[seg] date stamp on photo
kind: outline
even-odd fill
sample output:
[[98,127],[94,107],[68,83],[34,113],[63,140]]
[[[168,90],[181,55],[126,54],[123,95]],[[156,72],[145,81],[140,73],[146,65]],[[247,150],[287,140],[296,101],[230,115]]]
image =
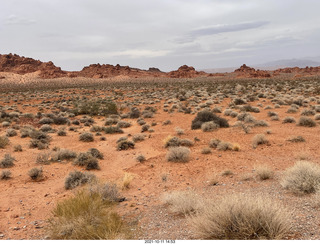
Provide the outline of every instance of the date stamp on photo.
[[176,243],[175,240],[145,240],[145,242],[143,243],[150,244],[172,244]]

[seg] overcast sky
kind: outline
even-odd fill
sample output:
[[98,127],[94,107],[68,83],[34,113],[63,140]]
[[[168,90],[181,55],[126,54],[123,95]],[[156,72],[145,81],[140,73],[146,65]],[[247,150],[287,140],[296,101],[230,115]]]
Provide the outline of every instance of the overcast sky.
[[193,66],[197,69],[208,68],[237,67],[244,63],[249,64],[258,64],[274,60],[320,56],[320,0],[169,0],[0,0],[0,54],[13,53],[46,61],[50,60],[65,70],[79,70],[84,66],[94,63],[100,63],[117,64],[146,69],[150,67],[157,67],[165,71],[174,70],[184,64]]

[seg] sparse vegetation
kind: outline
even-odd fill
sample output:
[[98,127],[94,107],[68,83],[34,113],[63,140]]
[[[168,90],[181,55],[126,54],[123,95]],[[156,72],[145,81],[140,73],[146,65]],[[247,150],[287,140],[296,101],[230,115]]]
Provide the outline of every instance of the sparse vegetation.
[[166,156],[167,161],[172,162],[184,162],[184,163],[189,161],[190,159],[190,149],[186,147],[170,147],[168,152]]
[[320,166],[314,163],[306,161],[298,161],[290,168],[286,170],[285,175],[282,182],[282,186],[286,189],[298,194],[303,194],[314,193],[318,191],[320,186]]
[[262,239],[274,240],[283,239],[288,233],[290,229],[290,216],[286,210],[274,200],[271,200],[264,196],[235,195],[231,195],[219,200],[207,201],[205,205],[196,215],[196,216],[189,219],[192,226],[199,239],[210,239],[233,240],[248,240],[253,239],[257,240]]

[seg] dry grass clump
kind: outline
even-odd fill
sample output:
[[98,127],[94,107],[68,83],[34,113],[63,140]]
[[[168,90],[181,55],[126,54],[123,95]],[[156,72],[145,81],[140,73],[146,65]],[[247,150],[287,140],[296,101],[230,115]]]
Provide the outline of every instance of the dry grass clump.
[[3,159],[0,162],[0,168],[10,168],[14,166],[14,164],[15,158],[13,157],[9,154],[5,154]]
[[292,136],[294,137],[290,137],[288,140],[288,141],[297,143],[298,142],[305,142],[305,141],[304,137],[300,136]]
[[274,174],[273,170],[268,166],[266,165],[259,165],[255,167],[255,172],[258,179],[262,181],[265,180],[273,178]]
[[198,213],[190,218],[189,220],[193,228],[199,239],[211,239],[234,240],[267,239],[271,240],[284,238],[288,232],[290,228],[289,214],[285,209],[276,202],[263,196],[237,195],[229,195],[220,200],[208,201]]
[[144,141],[146,136],[145,134],[136,134],[135,136],[134,134],[132,138],[133,142],[137,142]]
[[220,117],[208,110],[203,110],[198,113],[196,117],[192,122],[191,129],[193,129],[191,130],[200,129],[203,123],[207,122],[212,121],[220,127],[222,128],[226,128],[230,126],[229,125],[226,119]]
[[307,127],[314,127],[316,126],[316,122],[311,118],[303,116],[301,117],[300,117],[298,122],[297,125]]
[[179,136],[184,134],[185,133],[183,129],[179,127],[177,127],[176,126],[175,131],[177,134],[178,136],[179,134]]
[[43,169],[41,168],[32,168],[32,169],[28,171],[28,174],[32,180],[37,181],[43,180]]
[[87,142],[92,142],[94,141],[94,137],[92,133],[87,132],[83,132],[85,133],[80,134],[79,139],[80,141]]
[[0,136],[0,148],[2,149],[6,147],[9,143],[9,141],[8,137],[4,136]]
[[296,120],[292,117],[286,117],[283,119],[283,123],[296,123]]
[[307,194],[310,193],[314,193],[319,190],[320,184],[320,165],[307,161],[298,161],[290,168],[286,170],[285,175],[281,184],[284,188],[289,190],[292,192],[299,194],[303,193]]
[[270,143],[269,142],[267,138],[266,138],[264,134],[258,134],[254,136],[252,140],[252,147],[255,148],[259,145],[264,144]]
[[131,188],[130,187],[130,185],[132,181],[134,178],[134,176],[133,175],[129,173],[125,173],[121,183],[122,187],[123,190]]
[[78,240],[99,240],[122,239],[127,239],[131,237],[131,233],[119,215],[115,212],[112,209],[109,201],[104,199],[102,195],[97,192],[88,191],[87,189],[79,192],[73,197],[59,202],[53,212],[54,217],[49,221],[48,232],[49,239]]
[[14,148],[14,152],[19,152],[23,151],[22,147],[19,143],[18,145],[15,145]]
[[202,149],[201,153],[204,154],[208,154],[212,153],[212,150],[208,147],[206,147]]
[[166,156],[166,160],[170,162],[184,162],[184,163],[189,161],[190,159],[190,149],[186,147],[171,147],[168,152]]
[[87,153],[79,153],[75,159],[73,163],[75,165],[85,167],[86,170],[97,169],[99,170],[100,168],[97,158],[93,156],[92,155],[90,152],[85,152]]
[[200,206],[201,198],[192,190],[188,190],[186,191],[174,191],[166,193],[162,196],[162,199],[163,203],[168,205],[171,212],[177,214],[181,214],[186,215],[195,212]]
[[169,136],[164,139],[164,144],[165,148],[169,147],[173,147],[184,146],[189,147],[193,146],[194,143],[191,140],[187,139],[181,139],[177,137],[176,137]]
[[210,122],[204,122],[201,126],[201,130],[204,132],[210,132],[215,130],[219,128],[219,124],[218,126],[215,122],[212,121],[208,121]]
[[123,140],[121,140],[117,142],[117,150],[119,151],[123,150],[127,150],[131,148],[132,150],[135,146],[135,143],[132,141],[125,139]]
[[141,154],[137,156],[136,159],[137,161],[141,163],[146,161],[146,159],[144,155]]
[[6,180],[10,179],[12,174],[11,171],[7,170],[3,170],[1,173],[0,178],[0,180]]
[[75,172],[70,172],[65,181],[65,183],[64,185],[66,190],[73,189],[79,186],[96,181],[96,177],[94,174],[88,173],[87,172],[83,173],[79,171],[73,171]]

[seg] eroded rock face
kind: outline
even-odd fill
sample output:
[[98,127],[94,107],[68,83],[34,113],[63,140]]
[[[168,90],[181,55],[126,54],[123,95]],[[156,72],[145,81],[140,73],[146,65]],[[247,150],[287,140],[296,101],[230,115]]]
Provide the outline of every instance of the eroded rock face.
[[42,62],[38,60],[35,60],[31,58],[28,58],[14,54],[1,55],[0,53],[0,72],[10,72],[23,75],[24,74],[40,71],[39,76],[42,78],[55,78],[65,76],[67,72],[63,71],[62,71],[60,67],[56,67],[51,61],[49,62]]
[[271,77],[271,76],[270,72],[263,70],[255,70],[254,68],[250,67],[245,64],[244,64],[239,68],[237,69],[233,72],[237,73],[237,76],[240,77],[258,78],[266,78]]
[[184,65],[180,67],[179,68],[178,70],[169,72],[168,75],[171,78],[192,78],[202,76],[208,76],[208,74],[202,71],[196,71],[194,67],[185,65]]

